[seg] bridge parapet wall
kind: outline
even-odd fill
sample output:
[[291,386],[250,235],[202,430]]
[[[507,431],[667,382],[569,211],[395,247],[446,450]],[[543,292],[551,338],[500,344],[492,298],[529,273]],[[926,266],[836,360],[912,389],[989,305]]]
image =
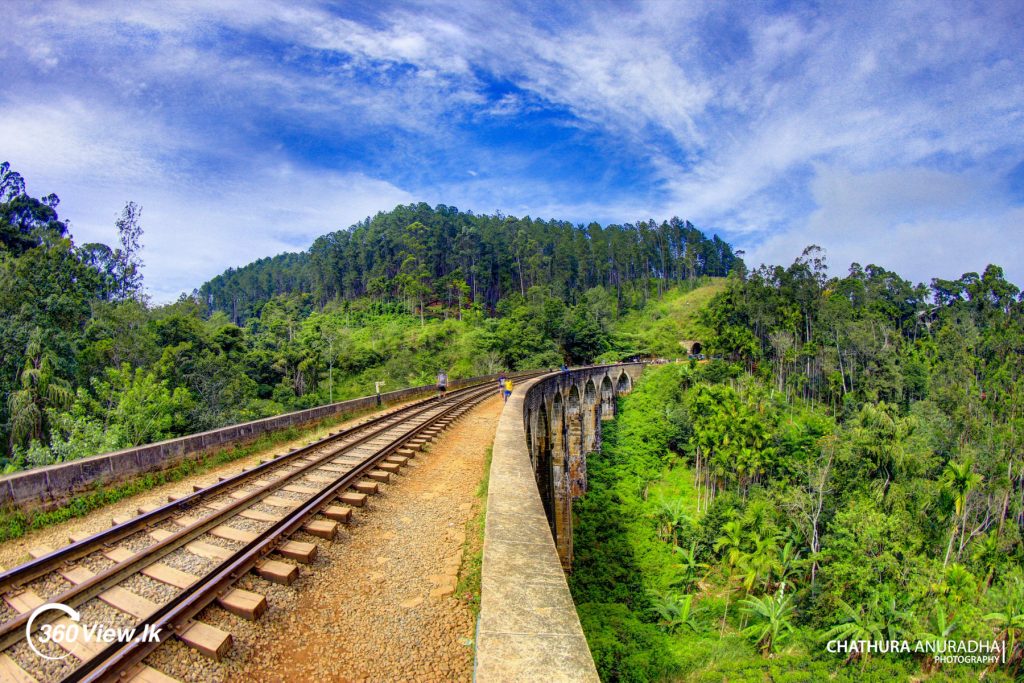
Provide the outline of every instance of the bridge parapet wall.
[[500,417],[492,453],[483,556],[480,617],[477,630],[475,680],[479,682],[534,681],[598,681],[598,676],[569,591],[564,571],[572,562],[571,501],[586,491],[586,454],[600,448],[600,423],[614,414],[616,396],[631,390],[644,365],[637,363],[576,369],[523,382],[511,395]]

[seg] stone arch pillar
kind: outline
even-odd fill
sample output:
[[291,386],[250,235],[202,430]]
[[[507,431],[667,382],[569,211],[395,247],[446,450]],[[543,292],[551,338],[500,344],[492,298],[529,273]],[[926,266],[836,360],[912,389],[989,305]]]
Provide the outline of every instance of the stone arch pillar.
[[584,389],[582,413],[582,450],[584,454],[595,452],[599,449],[600,443],[598,422],[601,407],[597,393],[597,389],[592,379],[587,381]]
[[553,534],[556,532],[555,523],[556,510],[555,499],[553,457],[550,435],[551,429],[546,410],[543,403],[538,410],[536,439],[537,447],[537,458],[535,464],[535,477],[542,502]]
[[616,394],[621,395],[631,392],[631,380],[627,373],[623,371],[618,378],[616,385]]
[[606,375],[602,378],[600,387],[601,399],[601,412],[600,414],[601,420],[610,420],[614,418],[615,412],[615,392],[610,376]]
[[581,469],[584,457],[582,450],[582,404],[579,389],[573,384],[568,390],[564,405],[564,442],[566,462],[563,485],[556,488],[556,507],[557,525],[556,546],[564,568],[570,567],[573,553],[572,536],[572,502],[575,497],[579,497],[585,487],[585,479],[582,478]]
[[552,479],[551,496],[551,506],[549,514],[553,535],[557,545],[561,542],[564,535],[566,510],[563,503],[565,490],[568,484],[565,438],[565,413],[564,402],[560,393],[556,391],[551,401],[551,413],[549,431],[549,441],[551,453],[551,475]]
[[578,386],[572,385],[569,390],[566,399],[565,416],[566,452],[570,463],[583,455],[583,439],[582,402]]

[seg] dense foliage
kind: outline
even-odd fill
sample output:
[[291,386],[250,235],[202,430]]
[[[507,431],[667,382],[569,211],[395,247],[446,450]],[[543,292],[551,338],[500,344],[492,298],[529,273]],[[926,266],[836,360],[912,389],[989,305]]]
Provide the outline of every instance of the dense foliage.
[[[589,457],[590,492],[577,504],[576,561],[570,583],[596,660],[606,680],[885,680],[937,674],[944,678],[998,680],[1019,675],[1024,654],[1020,641],[1024,625],[1024,417],[1021,410],[1024,361],[1024,304],[1018,288],[1005,281],[999,268],[917,288],[881,268],[853,266],[846,277],[828,278],[820,252],[812,247],[789,268],[766,268],[731,280],[701,314],[711,332],[705,342],[722,359],[649,369],[606,432],[602,452]],[[937,642],[951,639],[1005,642],[1008,662],[989,665],[942,664],[926,653],[827,653],[828,640]]]
[[282,293],[307,293],[318,308],[333,299],[347,301],[363,297],[406,301],[410,310],[422,313],[427,307],[455,317],[469,304],[494,313],[501,300],[516,293],[523,297],[535,286],[570,305],[577,304],[588,290],[599,286],[614,295],[616,306],[643,304],[654,290],[659,295],[674,284],[704,276],[726,276],[738,262],[730,247],[716,236],[710,239],[688,222],[675,218],[659,224],[652,220],[622,225],[577,224],[497,215],[476,215],[443,205],[432,208],[423,203],[403,206],[317,239],[308,252],[262,259],[240,269],[231,269],[202,286],[200,296],[212,309],[225,311],[236,324],[257,313],[266,301]]
[[676,220],[658,226],[577,229],[567,224],[475,216],[444,207],[403,206],[352,228],[320,238],[309,252],[266,259],[219,277],[171,305],[151,306],[144,297],[141,276],[142,209],[129,201],[116,224],[121,245],[76,244],[57,212],[58,197],[31,198],[20,175],[0,165],[0,330],[0,466],[9,470],[67,460],[374,392],[377,381],[383,391],[432,382],[439,369],[454,377],[619,357],[666,347],[666,327],[620,335],[619,322],[642,306],[678,302],[710,272],[722,273],[735,261],[728,246]]

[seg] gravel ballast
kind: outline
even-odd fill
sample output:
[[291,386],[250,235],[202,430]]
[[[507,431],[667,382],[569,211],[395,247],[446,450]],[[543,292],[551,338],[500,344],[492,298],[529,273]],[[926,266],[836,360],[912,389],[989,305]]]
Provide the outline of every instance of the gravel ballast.
[[[471,681],[473,622],[470,606],[453,597],[430,597],[437,584],[432,577],[454,576],[463,549],[466,523],[477,514],[482,503],[475,494],[483,473],[486,450],[492,441],[502,404],[493,398],[444,433],[430,452],[415,458],[387,488],[386,495],[369,496],[370,507],[355,510],[352,521],[332,544],[298,533],[295,540],[316,541],[320,551],[316,563],[302,567],[303,575],[292,587],[275,587],[255,578],[252,590],[266,595],[271,608],[259,622],[239,624],[232,632],[242,656],[229,655],[222,666],[229,681],[331,680],[346,681]],[[215,624],[225,629],[229,622]]]

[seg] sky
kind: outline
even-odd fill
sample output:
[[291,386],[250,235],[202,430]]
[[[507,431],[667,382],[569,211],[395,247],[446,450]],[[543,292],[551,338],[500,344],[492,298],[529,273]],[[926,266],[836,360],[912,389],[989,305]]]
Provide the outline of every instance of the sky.
[[1001,265],[1011,280],[1024,285],[1024,7],[1020,0],[857,2],[463,2],[164,1],[158,2],[24,2],[7,8],[0,50],[0,156],[25,177],[30,195],[56,193],[77,242],[116,242],[115,219],[129,199],[143,206],[145,279],[154,302],[169,302],[227,268],[279,253],[306,249],[316,237],[404,203],[424,201],[473,211],[607,224],[679,216],[743,249],[748,264],[790,264],[809,243],[825,247],[832,274],[843,275],[851,262],[878,264],[918,283]]

